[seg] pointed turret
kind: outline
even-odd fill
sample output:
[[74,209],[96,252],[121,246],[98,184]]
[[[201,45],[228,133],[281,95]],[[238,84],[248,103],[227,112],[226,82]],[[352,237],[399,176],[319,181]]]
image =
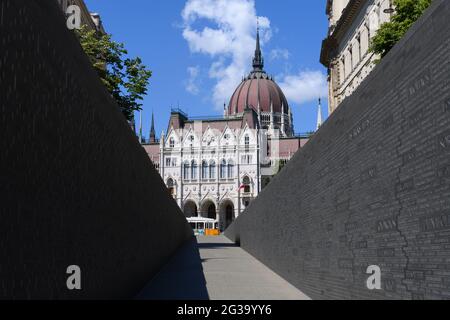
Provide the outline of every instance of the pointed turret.
[[323,122],[322,119],[322,111],[321,102],[321,98],[319,98],[318,111],[317,119],[317,123],[316,130],[318,130],[321,126]]
[[156,143],[156,137],[154,123],[154,115],[152,111],[151,131],[150,129],[149,143]]

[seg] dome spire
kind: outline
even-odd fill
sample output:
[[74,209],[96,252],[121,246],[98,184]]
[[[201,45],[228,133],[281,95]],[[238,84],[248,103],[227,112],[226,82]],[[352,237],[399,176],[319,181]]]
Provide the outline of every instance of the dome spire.
[[253,71],[255,72],[259,72],[263,71],[264,65],[264,59],[263,59],[260,45],[259,26],[259,20],[257,17],[257,27],[256,46],[255,55],[253,61]]

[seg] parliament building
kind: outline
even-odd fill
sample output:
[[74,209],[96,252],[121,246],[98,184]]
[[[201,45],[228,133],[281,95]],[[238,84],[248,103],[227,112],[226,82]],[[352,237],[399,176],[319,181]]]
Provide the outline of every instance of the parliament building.
[[165,183],[169,191],[187,217],[203,217],[213,219],[217,222],[220,230],[224,230],[258,195],[261,190],[280,169],[308,140],[308,135],[296,136],[294,131],[292,110],[284,94],[273,78],[265,71],[258,30],[252,71],[243,79],[234,92],[230,92],[231,97],[228,106],[224,108],[224,115],[219,117],[191,118],[180,109],[172,109],[167,131],[163,132],[159,140],[156,139],[153,116],[150,137],[146,142],[141,142]]

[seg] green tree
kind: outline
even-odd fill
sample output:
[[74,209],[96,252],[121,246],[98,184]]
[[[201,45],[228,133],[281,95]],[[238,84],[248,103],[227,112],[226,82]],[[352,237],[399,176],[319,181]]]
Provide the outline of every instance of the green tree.
[[123,44],[113,41],[111,35],[107,34],[101,34],[84,26],[76,31],[83,49],[88,56],[95,70],[106,87],[118,104],[125,117],[130,121],[133,117],[134,111],[141,110],[142,105],[141,102],[146,94],[149,82],[152,72],[144,65],[139,57],[133,58],[127,57],[128,53]]
[[395,12],[390,22],[382,24],[373,39],[370,47],[370,51],[380,55],[383,58],[405,34],[414,22],[418,19],[431,3],[432,0],[394,0]]

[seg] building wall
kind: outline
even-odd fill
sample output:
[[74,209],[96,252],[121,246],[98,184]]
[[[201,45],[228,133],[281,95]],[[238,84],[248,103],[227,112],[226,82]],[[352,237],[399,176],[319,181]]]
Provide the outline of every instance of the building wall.
[[[119,109],[104,87],[81,48],[73,32],[68,31],[60,8],[54,0],[1,0],[0,5],[0,42],[1,50],[0,95],[2,99],[0,106],[0,198],[0,299],[103,299],[132,298],[146,285],[184,241],[191,238],[192,232],[177,204],[168,195],[163,182],[149,160]],[[81,290],[68,290],[66,283],[69,276],[66,272],[70,265],[78,265],[81,270]]]
[[[198,215],[207,217],[207,205],[214,203],[216,210],[216,218],[223,229],[225,228],[223,213],[223,204],[232,203],[235,217],[245,208],[245,198],[253,199],[258,195],[260,188],[258,135],[256,130],[244,129],[233,129],[226,127],[222,130],[204,129],[203,124],[199,124],[196,131],[196,125],[178,129],[172,128],[161,141],[160,173],[169,188],[169,181],[174,184],[173,195],[182,210],[188,204],[195,203],[198,211]],[[246,195],[240,188],[246,176],[250,178],[251,186],[250,192]],[[222,160],[226,160],[226,178],[222,179],[220,175]],[[202,173],[202,164],[205,160],[208,165],[207,178],[203,180]],[[211,163],[214,162],[214,176],[210,178]],[[184,175],[184,164],[189,165],[188,176]],[[192,177],[192,163],[196,165],[195,176]],[[248,148],[245,144],[245,136],[249,137]],[[232,175],[228,173],[229,165],[232,165]]]
[[[240,243],[243,248],[301,290],[314,299],[450,299],[450,215],[450,92],[448,55],[450,47],[450,30],[448,26],[450,2],[446,0],[434,0],[431,6],[407,34],[383,59],[352,95],[346,99],[319,130],[260,194],[226,232],[227,236]],[[381,290],[369,290],[366,284],[368,279],[367,266],[376,265],[381,268]]]
[[[329,65],[329,113],[333,112],[345,98],[351,95],[372,70],[375,66],[375,62],[379,57],[368,51],[371,39],[376,33],[380,25],[390,20],[392,15],[383,11],[391,6],[391,0],[365,0],[362,8],[357,14],[352,24],[346,28],[344,35],[339,38],[336,51]],[[341,12],[342,4],[352,5],[352,1],[347,1],[334,5],[332,9]],[[336,23],[334,20],[335,14],[333,10],[330,17],[330,31]]]
[[339,20],[342,14],[342,12],[348,4],[349,0],[329,0],[331,3],[331,8],[329,20],[330,27],[336,24]]

